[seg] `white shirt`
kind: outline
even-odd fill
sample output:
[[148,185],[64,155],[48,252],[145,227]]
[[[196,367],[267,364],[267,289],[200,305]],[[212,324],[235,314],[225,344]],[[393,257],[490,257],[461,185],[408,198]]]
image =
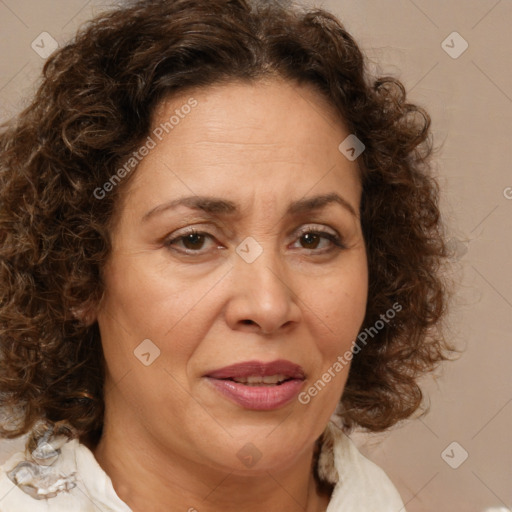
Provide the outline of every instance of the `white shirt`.
[[[15,453],[0,469],[0,512],[131,512],[130,508],[117,496],[110,478],[99,465],[91,451],[76,439],[67,442],[60,448],[59,455],[50,466],[40,466],[22,452]],[[405,512],[405,508],[398,492],[382,469],[362,455],[350,438],[339,429],[329,425],[326,431],[331,442],[323,444],[319,462],[319,472],[321,476],[335,484],[327,512]],[[38,499],[25,492],[20,485],[29,484],[34,471],[39,472],[44,482],[43,492],[50,492],[54,497]],[[9,473],[20,484],[16,485],[9,477]],[[36,488],[31,487],[33,494],[37,494]]]

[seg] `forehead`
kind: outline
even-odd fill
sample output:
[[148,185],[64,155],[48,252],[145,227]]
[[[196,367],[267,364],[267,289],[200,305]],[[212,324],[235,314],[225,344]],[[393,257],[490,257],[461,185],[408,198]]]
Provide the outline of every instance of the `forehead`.
[[316,193],[326,193],[338,188],[354,199],[360,192],[360,182],[357,164],[346,159],[339,151],[338,146],[350,134],[333,108],[315,89],[280,80],[250,83],[232,83],[192,89],[161,102],[154,111],[150,135],[156,142],[155,146],[140,163],[131,186],[132,191],[146,196],[145,203],[151,198],[165,200],[190,193],[241,196],[244,190],[265,197],[270,202],[284,192],[301,198],[314,188]]
[[[275,78],[251,82],[234,82],[193,89],[162,101],[157,107],[152,118],[152,126],[153,130],[163,126],[193,98],[197,101],[197,107],[191,112],[194,123],[193,130],[187,130],[190,121],[182,122],[172,130],[173,141],[178,144],[185,138],[190,142],[200,143],[209,139],[218,143],[232,144],[234,150],[237,142],[260,144],[288,145],[296,149],[301,142],[306,142],[308,146],[334,144],[337,149],[340,134],[348,134],[344,123],[334,106],[310,85],[302,85],[279,78]],[[198,134],[195,138],[193,131]]]

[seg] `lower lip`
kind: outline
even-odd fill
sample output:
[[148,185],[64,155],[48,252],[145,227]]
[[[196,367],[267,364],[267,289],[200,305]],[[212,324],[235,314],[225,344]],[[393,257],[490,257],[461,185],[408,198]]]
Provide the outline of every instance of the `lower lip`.
[[210,378],[208,379],[216,389],[229,399],[241,406],[247,409],[258,410],[271,410],[279,408],[289,403],[297,397],[303,384],[303,380],[297,379],[291,379],[279,385],[267,386],[250,386],[228,380]]

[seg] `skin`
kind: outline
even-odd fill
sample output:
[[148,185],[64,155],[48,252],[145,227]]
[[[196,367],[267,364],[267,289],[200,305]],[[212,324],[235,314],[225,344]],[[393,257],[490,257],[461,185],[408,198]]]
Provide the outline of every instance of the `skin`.
[[[113,250],[104,270],[105,293],[96,311],[106,362],[104,435],[93,454],[112,480],[116,493],[135,511],[178,511],[325,511],[330,497],[317,489],[311,468],[314,446],[339,401],[350,368],[346,367],[305,406],[296,400],[273,411],[248,410],[224,398],[203,376],[209,372],[241,361],[286,359],[302,366],[307,375],[302,390],[309,388],[352,344],[363,322],[368,288],[367,260],[358,212],[362,190],[356,163],[346,159],[337,148],[349,133],[316,91],[277,79],[248,84],[236,83],[200,88],[160,104],[153,118],[153,128],[166,120],[192,96],[199,103],[141,162],[122,194],[112,233]],[[154,208],[182,196],[215,196],[238,204],[238,214],[209,214],[182,206],[143,217]],[[292,201],[336,192],[349,206],[333,202],[317,210],[290,215],[285,212]],[[237,246],[250,235],[264,251],[250,264],[236,253]],[[144,339],[151,339],[161,354],[147,367],[133,353]],[[236,454],[246,445],[262,457],[251,467],[246,467]],[[317,229],[340,235],[345,247],[341,249],[324,237],[303,236]],[[212,236],[177,240],[191,226]]]

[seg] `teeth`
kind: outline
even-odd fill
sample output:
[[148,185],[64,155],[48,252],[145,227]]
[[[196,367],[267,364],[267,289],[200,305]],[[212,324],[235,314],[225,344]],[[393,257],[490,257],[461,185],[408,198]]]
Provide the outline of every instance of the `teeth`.
[[254,376],[234,378],[233,380],[238,383],[249,385],[257,385],[259,384],[274,385],[287,379],[288,377],[279,373],[278,375],[261,377],[262,376]]

